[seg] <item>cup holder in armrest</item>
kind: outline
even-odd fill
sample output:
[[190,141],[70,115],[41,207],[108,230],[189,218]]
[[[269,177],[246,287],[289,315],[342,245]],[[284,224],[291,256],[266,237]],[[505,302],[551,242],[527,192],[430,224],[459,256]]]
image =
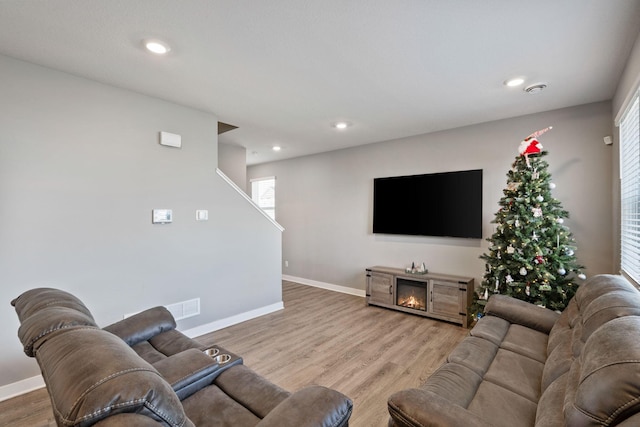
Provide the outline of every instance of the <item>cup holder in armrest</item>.
[[231,355],[224,353],[225,354],[220,354],[213,357],[214,361],[221,365],[228,363],[232,358]]
[[243,364],[243,359],[239,356],[221,347],[217,346],[213,346],[203,350],[203,353],[211,358],[213,362],[217,365],[216,376],[220,373],[228,368],[239,364]]
[[213,347],[214,348],[210,348],[203,350],[204,354],[213,358],[217,356],[220,352],[221,351],[217,348]]

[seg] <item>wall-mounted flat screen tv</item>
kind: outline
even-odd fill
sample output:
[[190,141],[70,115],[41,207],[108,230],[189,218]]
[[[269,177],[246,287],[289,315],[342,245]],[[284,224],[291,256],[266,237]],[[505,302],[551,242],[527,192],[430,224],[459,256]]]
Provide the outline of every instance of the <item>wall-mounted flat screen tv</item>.
[[379,178],[374,178],[373,217],[373,233],[380,234],[412,235],[469,238],[482,238],[482,184],[483,170],[473,170]]

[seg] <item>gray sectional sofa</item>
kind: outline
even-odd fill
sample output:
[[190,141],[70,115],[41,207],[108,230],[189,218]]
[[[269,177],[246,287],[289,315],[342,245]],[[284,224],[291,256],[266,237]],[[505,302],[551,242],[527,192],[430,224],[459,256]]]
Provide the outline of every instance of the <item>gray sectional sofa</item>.
[[562,314],[501,295],[493,295],[486,304],[485,314],[449,356],[446,363],[430,376],[423,386],[394,393],[388,400],[389,426],[477,426],[488,427],[549,426],[640,426],[640,292],[621,276],[597,275],[584,282]]

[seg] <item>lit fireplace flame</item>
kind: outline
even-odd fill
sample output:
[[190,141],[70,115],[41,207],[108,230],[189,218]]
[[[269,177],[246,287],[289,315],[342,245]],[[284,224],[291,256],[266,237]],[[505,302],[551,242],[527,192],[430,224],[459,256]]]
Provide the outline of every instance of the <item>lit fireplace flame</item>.
[[404,300],[400,301],[399,305],[409,308],[416,308],[422,310],[424,309],[424,302],[419,299],[415,298],[413,295],[406,298]]

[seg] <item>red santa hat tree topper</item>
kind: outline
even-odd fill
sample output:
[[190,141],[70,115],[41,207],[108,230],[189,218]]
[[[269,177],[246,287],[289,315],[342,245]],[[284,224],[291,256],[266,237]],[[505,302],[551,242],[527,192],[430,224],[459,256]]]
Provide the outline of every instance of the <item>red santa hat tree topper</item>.
[[530,167],[529,159],[528,156],[532,154],[539,154],[543,147],[541,143],[537,139],[539,136],[552,129],[552,127],[548,127],[537,131],[533,133],[527,137],[521,142],[519,147],[519,151],[521,155],[525,156],[526,162],[528,167]]

